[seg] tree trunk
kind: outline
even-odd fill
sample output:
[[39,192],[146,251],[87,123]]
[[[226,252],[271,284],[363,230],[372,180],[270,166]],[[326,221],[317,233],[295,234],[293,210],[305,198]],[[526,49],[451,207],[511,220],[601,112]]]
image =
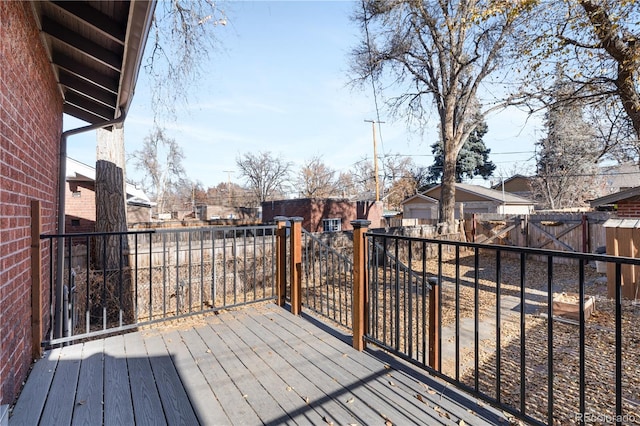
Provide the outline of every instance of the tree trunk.
[[[124,207],[123,178],[123,174],[122,169],[118,167],[113,163],[103,160],[98,160],[96,164],[96,231],[101,233],[112,232],[124,232],[127,230],[126,221],[126,212]],[[121,238],[115,237],[109,237],[107,240],[106,256],[99,256],[98,260],[101,268],[112,270],[118,269],[120,265],[120,257],[126,244],[126,238],[122,238],[122,243],[118,242]]]
[[443,171],[441,185],[439,220],[440,223],[446,224],[447,225],[442,229],[443,233],[449,232],[447,230],[455,224],[455,182],[456,173],[455,175],[457,155],[454,149],[445,149],[443,165]]
[[[125,179],[124,166],[124,138],[122,129],[114,129],[113,132],[104,129],[98,133],[95,192],[96,196],[96,232],[104,233],[127,232]],[[107,308],[108,322],[115,322],[121,319],[126,323],[130,323],[133,319],[133,282],[129,265],[129,248],[127,235],[121,234],[97,238],[94,245],[96,250],[95,265],[98,269],[102,270],[106,277],[105,287],[107,300],[101,301]]]

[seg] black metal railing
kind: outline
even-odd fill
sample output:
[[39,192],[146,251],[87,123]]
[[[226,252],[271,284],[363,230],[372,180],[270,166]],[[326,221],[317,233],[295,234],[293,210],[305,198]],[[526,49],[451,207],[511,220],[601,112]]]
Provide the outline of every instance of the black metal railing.
[[158,321],[267,300],[275,298],[275,257],[276,235],[274,226],[250,226],[246,227],[216,227],[181,229],[162,229],[131,232],[48,235],[41,236],[51,247],[63,243],[65,256],[60,284],[53,273],[55,269],[53,262],[50,268],[51,320],[52,328],[44,345],[53,345],[128,329]]
[[[640,421],[640,369],[638,354],[640,338],[640,307],[636,300],[623,300],[623,292],[628,297],[640,271],[640,259],[393,236],[367,233],[369,252],[368,331],[365,339],[425,368],[455,385],[492,403],[518,418],[534,424],[607,423],[628,424]],[[595,261],[608,262],[608,274],[597,273]]]
[[353,269],[352,250],[338,250],[302,228],[302,275],[301,279],[302,295],[302,302],[304,307],[347,328],[351,328],[352,319],[353,279]]

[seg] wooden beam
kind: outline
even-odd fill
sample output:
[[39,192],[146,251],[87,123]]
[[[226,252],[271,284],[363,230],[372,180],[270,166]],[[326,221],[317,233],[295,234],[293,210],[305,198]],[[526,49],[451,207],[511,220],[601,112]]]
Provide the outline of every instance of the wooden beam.
[[72,15],[83,22],[110,39],[124,45],[125,39],[125,31],[119,23],[107,15],[90,6],[86,3],[69,1],[53,1],[52,4]]
[[44,17],[42,21],[42,29],[45,33],[67,45],[111,68],[119,72],[122,67],[122,56],[115,53],[84,37],[80,34],[76,33],[47,17]]
[[367,290],[368,286],[367,273],[367,242],[364,235],[366,233],[371,222],[366,220],[356,220],[351,222],[353,229],[353,282],[352,317],[353,339],[352,345],[357,351],[363,351],[366,347],[364,338],[366,331],[367,324],[366,320],[367,316]]
[[507,233],[520,224],[515,224],[508,227],[501,230],[501,231],[494,235],[480,242],[482,244],[486,244],[493,241],[495,239]]
[[116,99],[116,95],[99,87],[87,82],[86,80],[81,79],[69,74],[65,71],[61,70],[59,74],[59,80],[61,85],[74,92],[79,93],[104,105],[115,109],[117,100]]
[[295,315],[300,315],[302,306],[301,299],[302,295],[301,288],[301,239],[302,217],[293,217],[290,219],[291,223],[291,253],[290,274],[291,296],[291,312]]
[[65,95],[65,103],[73,105],[81,109],[87,110],[94,114],[107,120],[113,119],[115,116],[115,108],[106,106],[80,94],[73,91],[67,91]]
[[100,123],[105,121],[104,119],[85,110],[79,108],[71,104],[64,104],[63,109],[64,113],[68,114],[91,124],[95,124]]
[[100,88],[112,94],[113,100],[107,101],[115,106],[116,102],[116,97],[118,90],[118,82],[117,78],[113,78],[106,76],[102,73],[58,51],[54,51],[52,56],[53,63],[59,67],[61,71],[60,74],[79,81],[84,81],[88,84],[97,86],[94,90]]
[[563,242],[558,239],[562,237],[581,225],[581,222],[565,230],[556,236],[548,232],[535,223],[534,222],[530,222],[533,226],[541,232],[550,239],[535,247],[536,248],[542,248],[551,242],[555,242],[565,248],[569,251],[573,252],[577,251],[574,248]]

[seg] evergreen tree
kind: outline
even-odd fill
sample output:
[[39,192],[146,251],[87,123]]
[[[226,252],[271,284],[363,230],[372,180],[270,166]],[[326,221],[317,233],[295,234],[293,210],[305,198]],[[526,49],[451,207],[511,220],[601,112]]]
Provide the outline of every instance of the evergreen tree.
[[[461,149],[456,162],[456,172],[455,174],[456,182],[461,182],[466,178],[470,179],[476,176],[481,176],[485,179],[489,178],[496,168],[495,164],[488,159],[490,149],[486,147],[482,138],[489,131],[486,122],[482,121],[465,142]],[[431,147],[435,157],[433,165],[429,167],[429,172],[428,179],[430,183],[436,184],[440,182],[442,174],[444,157],[442,141],[434,143]]]
[[584,205],[585,200],[593,198],[594,179],[597,172],[597,161],[599,152],[597,140],[591,128],[583,118],[583,108],[579,101],[570,99],[568,95],[574,90],[571,84],[558,77],[554,95],[556,100],[550,107],[545,116],[545,122],[547,129],[547,136],[536,143],[537,176],[533,181],[533,188],[537,198],[546,208],[557,209],[576,207]]

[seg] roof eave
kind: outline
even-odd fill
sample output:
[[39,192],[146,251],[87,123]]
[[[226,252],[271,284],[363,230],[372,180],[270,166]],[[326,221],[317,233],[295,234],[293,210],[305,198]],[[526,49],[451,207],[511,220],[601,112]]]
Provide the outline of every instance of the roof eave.
[[120,80],[117,104],[120,111],[116,111],[115,119],[122,113],[126,114],[130,106],[133,96],[142,60],[147,39],[151,26],[156,5],[156,1],[133,1],[130,9],[130,13],[127,28],[122,71]]

